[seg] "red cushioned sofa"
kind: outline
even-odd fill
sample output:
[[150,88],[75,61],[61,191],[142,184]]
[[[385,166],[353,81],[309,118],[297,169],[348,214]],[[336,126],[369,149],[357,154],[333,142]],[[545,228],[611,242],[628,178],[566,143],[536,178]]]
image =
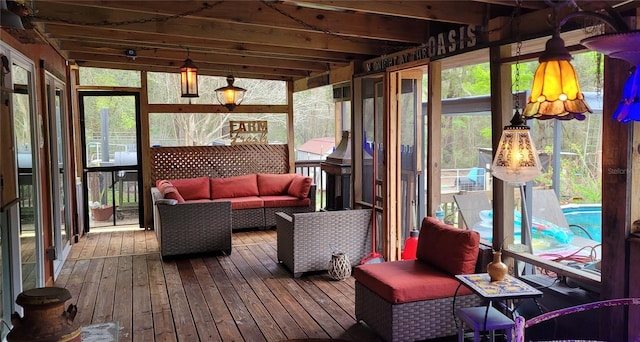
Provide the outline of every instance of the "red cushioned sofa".
[[[214,202],[231,202],[232,220],[232,229],[275,226],[275,212],[284,212],[289,214],[315,211],[315,187],[312,183],[312,179],[298,174],[249,174],[245,175],[223,178],[215,178],[203,177],[183,179],[161,180],[156,180],[156,187],[152,188],[154,203],[158,199],[173,199],[179,204]],[[157,225],[159,218],[154,209],[154,225]],[[215,220],[215,216],[210,219]]]
[[[459,284],[453,275],[475,273],[485,265],[477,265],[488,260],[483,255],[487,249],[479,246],[479,235],[476,231],[458,229],[427,216],[422,223],[417,247],[416,260],[409,260],[360,265],[355,267],[353,275],[356,280],[356,293],[355,310],[357,320],[365,323],[378,334],[387,341],[411,341],[429,339],[453,335],[457,333],[453,313],[454,295]],[[463,285],[458,291],[455,301],[456,308],[482,305],[482,300]]]

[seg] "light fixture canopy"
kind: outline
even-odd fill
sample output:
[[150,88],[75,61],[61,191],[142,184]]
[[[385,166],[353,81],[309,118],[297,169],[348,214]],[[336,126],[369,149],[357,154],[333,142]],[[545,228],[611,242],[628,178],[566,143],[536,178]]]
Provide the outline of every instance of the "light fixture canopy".
[[524,123],[522,115],[516,109],[510,125],[504,127],[492,165],[492,175],[504,181],[512,183],[525,183],[534,179],[541,174],[541,167],[538,155],[530,134],[530,128]]
[[189,98],[198,97],[198,86],[197,73],[198,69],[190,58],[187,58],[184,62],[183,66],[180,68],[181,84],[181,96]]
[[235,86],[234,85],[235,78],[231,75],[228,75],[226,81],[227,79],[227,86],[219,88],[215,90],[216,96],[219,103],[225,106],[230,110],[232,110],[242,102],[244,98],[246,91],[245,89]]
[[13,29],[24,30],[24,28],[21,17],[17,14],[9,10],[7,6],[6,0],[0,0],[0,27],[3,28]]
[[585,112],[593,112],[585,101],[584,96],[580,89],[576,73],[570,62],[572,58],[559,34],[559,27],[554,33],[552,37],[546,44],[545,50],[539,58],[540,63],[535,73],[531,92],[523,112],[524,118],[550,119],[554,118],[564,120],[576,119],[585,120]]

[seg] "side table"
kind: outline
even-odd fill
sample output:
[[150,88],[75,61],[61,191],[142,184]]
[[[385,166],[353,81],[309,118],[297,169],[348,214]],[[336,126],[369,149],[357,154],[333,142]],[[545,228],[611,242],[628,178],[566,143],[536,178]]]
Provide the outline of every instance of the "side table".
[[[492,306],[492,301],[516,300],[529,298],[534,299],[542,297],[543,293],[524,282],[510,275],[506,275],[502,281],[491,281],[488,273],[481,273],[479,274],[467,274],[455,276],[460,283],[456,291],[456,295],[460,286],[465,285],[489,303],[486,307],[464,308],[459,309],[456,314],[466,323],[474,328],[474,340],[478,342],[479,336],[479,331],[490,331],[492,342],[494,337],[494,331],[504,329],[509,330],[506,335],[509,342],[511,335],[510,331],[514,325],[513,321],[501,313]],[[459,332],[459,340],[462,341],[465,329],[461,328]]]

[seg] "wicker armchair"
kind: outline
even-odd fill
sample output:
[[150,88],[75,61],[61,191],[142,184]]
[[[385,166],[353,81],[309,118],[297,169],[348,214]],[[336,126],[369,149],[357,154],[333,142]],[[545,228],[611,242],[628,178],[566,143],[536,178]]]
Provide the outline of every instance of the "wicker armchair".
[[174,200],[155,200],[155,209],[158,215],[155,230],[159,245],[160,252],[162,257],[178,255],[221,251],[227,255],[231,253],[232,248],[231,239],[232,220],[231,213],[231,202],[178,203]]
[[357,210],[349,210],[303,213],[295,213],[290,216],[281,212],[276,213],[277,239],[277,252],[278,260],[284,264],[293,274],[297,279],[304,272],[327,270],[333,251],[345,252],[352,266],[356,265],[371,249],[370,221],[371,217],[371,210],[359,209]]

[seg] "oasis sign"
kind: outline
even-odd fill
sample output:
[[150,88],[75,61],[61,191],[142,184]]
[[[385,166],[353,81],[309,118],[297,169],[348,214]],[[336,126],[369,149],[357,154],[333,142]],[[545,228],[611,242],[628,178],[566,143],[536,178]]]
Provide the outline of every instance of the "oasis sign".
[[364,69],[368,72],[376,72],[384,70],[388,67],[419,60],[459,53],[477,46],[477,26],[461,26],[461,27],[437,34],[428,38],[425,44],[419,47],[401,52],[391,55],[378,58],[365,62]]

